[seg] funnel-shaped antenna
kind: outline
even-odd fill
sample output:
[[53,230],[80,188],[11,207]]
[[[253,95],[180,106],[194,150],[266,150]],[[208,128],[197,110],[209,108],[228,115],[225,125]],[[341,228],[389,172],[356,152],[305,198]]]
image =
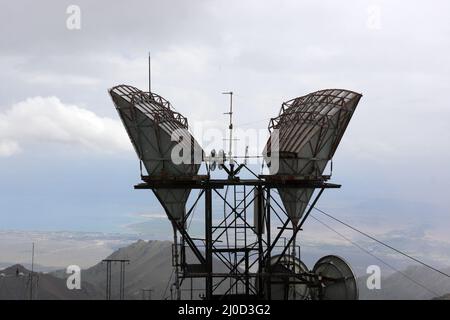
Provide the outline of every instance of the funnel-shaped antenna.
[[[143,92],[131,86],[120,85],[108,90],[139,158],[142,162],[150,178],[161,179],[173,179],[181,177],[191,177],[197,174],[202,160],[203,151],[191,134],[189,133],[187,119],[173,109],[169,102],[156,94]],[[185,205],[190,193],[190,189],[178,188],[180,189],[154,189],[155,194],[165,210],[170,219],[181,220],[185,212]],[[174,160],[173,155],[178,159]]]
[[[271,134],[264,150],[264,158],[269,167],[270,175],[293,176],[297,179],[314,180],[323,180],[327,179],[322,174],[327,164],[332,158],[360,99],[361,95],[351,91],[339,89],[329,89],[312,93],[283,103],[278,117],[271,119],[269,127]],[[303,214],[314,190],[307,188],[280,188],[279,193],[288,214],[293,222],[297,223]]]

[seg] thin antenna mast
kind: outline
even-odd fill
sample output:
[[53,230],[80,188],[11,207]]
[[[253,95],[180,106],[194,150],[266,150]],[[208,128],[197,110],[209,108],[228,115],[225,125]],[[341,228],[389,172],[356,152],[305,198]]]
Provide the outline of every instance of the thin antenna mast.
[[148,56],[148,72],[149,70],[148,79],[148,84],[149,94],[150,96],[151,90],[151,54],[149,51]]
[[228,153],[230,166],[233,165],[232,162],[232,153],[233,133],[233,118],[232,120],[233,112],[233,92],[229,91],[231,92],[223,92],[223,94],[227,94],[230,95],[230,107],[229,112],[223,114],[228,114],[229,116],[229,149]]

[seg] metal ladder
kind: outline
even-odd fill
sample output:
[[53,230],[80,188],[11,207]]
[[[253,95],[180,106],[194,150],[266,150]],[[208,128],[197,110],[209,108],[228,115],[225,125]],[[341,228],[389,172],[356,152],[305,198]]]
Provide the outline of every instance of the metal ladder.
[[[234,247],[236,251],[234,255],[234,263],[236,264],[240,261],[244,259],[246,253],[242,251],[238,251],[237,249],[241,249],[247,247],[247,233],[248,225],[246,225],[247,219],[247,211],[246,207],[247,203],[247,193],[246,186],[240,186],[241,190],[234,186],[234,205],[235,209],[234,218]],[[235,288],[236,294],[241,293],[245,290],[244,284],[242,282],[238,282]]]

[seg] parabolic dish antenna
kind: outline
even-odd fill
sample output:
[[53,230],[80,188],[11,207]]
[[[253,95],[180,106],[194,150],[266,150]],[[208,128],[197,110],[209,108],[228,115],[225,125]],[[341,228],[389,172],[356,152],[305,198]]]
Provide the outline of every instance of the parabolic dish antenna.
[[355,276],[347,262],[338,256],[328,255],[318,260],[314,266],[313,273],[319,275],[320,287],[312,290],[312,298],[320,300],[358,300],[358,290]]
[[309,268],[301,261],[299,259],[289,255],[285,255],[280,259],[280,254],[272,257],[270,261],[271,267],[271,272],[277,274],[285,273],[288,274],[292,272],[293,276],[275,276],[271,277],[271,298],[274,300],[304,300],[309,298],[309,289],[306,283],[301,283],[301,280],[298,275],[302,273],[307,273]]

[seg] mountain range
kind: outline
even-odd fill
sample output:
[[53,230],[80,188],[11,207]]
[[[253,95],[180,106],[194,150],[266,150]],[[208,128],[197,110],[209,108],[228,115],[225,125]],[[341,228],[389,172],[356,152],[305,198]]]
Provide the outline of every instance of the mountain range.
[[[50,300],[55,299],[69,300],[80,299],[96,300],[105,299],[106,285],[106,265],[101,262],[81,272],[81,290],[68,290],[66,284],[67,275],[64,269],[50,272],[35,272],[31,281],[30,270],[20,265],[13,265],[0,271],[0,300],[9,299],[29,299],[31,294],[34,299]],[[129,259],[130,263],[126,265],[124,293],[126,299],[170,299],[173,280],[172,253],[172,243],[168,241],[148,241],[140,240],[117,250],[106,258],[111,259]],[[410,266],[405,270],[393,273],[381,279],[381,290],[369,290],[366,285],[367,277],[357,278],[360,299],[438,299],[449,299],[450,285],[450,279],[438,273],[420,266]],[[119,299],[119,285],[120,265],[112,263],[111,273],[111,299]],[[199,291],[194,289],[201,289],[200,280],[195,280],[191,283],[193,287],[192,298],[199,299]],[[190,283],[185,283],[183,287],[182,298],[191,298]],[[215,270],[226,270],[219,261],[215,261]],[[151,294],[148,290],[143,296],[143,289],[151,289]],[[442,271],[450,273],[450,269]],[[29,285],[33,284],[32,291]]]

